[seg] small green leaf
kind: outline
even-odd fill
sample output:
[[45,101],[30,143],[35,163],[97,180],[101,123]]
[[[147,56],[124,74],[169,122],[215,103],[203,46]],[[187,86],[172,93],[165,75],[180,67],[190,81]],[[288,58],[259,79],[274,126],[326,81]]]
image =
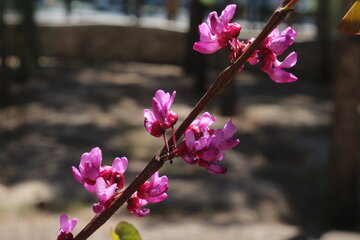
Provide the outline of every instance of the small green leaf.
[[114,240],[120,240],[120,237],[112,230],[110,231],[111,239]]
[[[141,240],[141,237],[139,233],[135,227],[131,224],[127,222],[123,221],[117,225],[115,229],[115,233],[118,237],[118,239],[116,240]],[[114,237],[113,240],[115,240]]]

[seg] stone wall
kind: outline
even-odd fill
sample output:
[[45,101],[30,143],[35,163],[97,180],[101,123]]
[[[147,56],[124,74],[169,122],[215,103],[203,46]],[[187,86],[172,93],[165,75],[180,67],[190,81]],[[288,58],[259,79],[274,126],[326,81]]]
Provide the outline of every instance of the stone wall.
[[[156,63],[177,64],[183,64],[185,57],[186,32],[174,31],[163,29],[132,26],[92,25],[77,25],[75,26],[39,26],[39,38],[41,49],[41,55],[58,57],[66,59],[94,62],[102,62],[111,60],[128,61],[139,61]],[[296,42],[290,49],[290,51],[297,51],[299,56],[298,64],[291,70],[296,74],[311,80],[316,80],[319,78],[320,60],[320,52],[319,43],[312,41]],[[208,56],[208,66],[222,68],[229,60],[229,56],[227,51],[219,51],[218,53]],[[9,46],[13,49],[17,49],[16,46]],[[13,45],[16,45],[16,41],[12,41]],[[12,35],[13,40],[17,38]],[[243,37],[247,33],[242,33]]]

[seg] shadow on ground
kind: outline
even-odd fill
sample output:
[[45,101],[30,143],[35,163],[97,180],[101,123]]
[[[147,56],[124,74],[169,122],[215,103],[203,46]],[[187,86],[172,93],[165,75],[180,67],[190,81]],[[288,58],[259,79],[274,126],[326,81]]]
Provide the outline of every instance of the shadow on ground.
[[[41,67],[25,85],[17,85],[12,89],[13,97],[8,104],[0,108],[0,161],[2,166],[0,170],[0,190],[6,198],[0,209],[6,212],[26,207],[48,214],[66,211],[78,211],[93,202],[94,198],[72,179],[70,166],[77,166],[81,154],[98,145],[103,151],[104,163],[110,164],[114,157],[127,156],[130,161],[126,176],[127,182],[134,178],[161,146],[161,140],[152,138],[144,131],[142,112],[144,108],[151,108],[151,98],[156,90],[161,88],[167,91],[177,90],[177,96],[173,109],[179,114],[180,120],[184,118],[198,98],[191,89],[191,79],[185,76],[177,66],[134,63],[114,63],[98,67],[84,67],[80,65],[60,64]],[[173,165],[167,164],[162,172],[170,177],[169,199],[152,207],[153,217],[164,219],[170,224],[181,219],[204,221],[211,227],[247,225],[258,222],[296,224],[304,227],[304,231],[288,228],[288,234],[280,238],[275,234],[273,239],[317,239],[323,234],[326,202],[326,162],[328,157],[329,143],[328,138],[330,122],[331,106],[327,87],[302,80],[291,85],[278,85],[265,77],[251,72],[243,72],[237,76],[235,85],[237,95],[236,104],[237,114],[231,118],[238,128],[237,137],[242,141],[235,149],[227,152],[224,162],[229,170],[227,174],[216,176],[209,174],[202,169],[186,165],[179,158]],[[226,121],[226,117],[219,116],[221,96],[207,107],[218,119],[217,127],[221,127]],[[267,239],[255,234],[252,239]],[[19,199],[19,193],[27,197]],[[215,73],[209,72],[212,80]]]

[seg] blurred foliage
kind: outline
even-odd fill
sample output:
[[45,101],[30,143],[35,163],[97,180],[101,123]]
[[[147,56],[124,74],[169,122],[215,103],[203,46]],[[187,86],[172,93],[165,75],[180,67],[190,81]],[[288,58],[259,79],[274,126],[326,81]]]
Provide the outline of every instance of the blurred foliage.
[[111,231],[111,239],[114,240],[141,240],[141,237],[137,229],[131,224],[127,222],[123,221],[122,221],[116,226],[115,231]]

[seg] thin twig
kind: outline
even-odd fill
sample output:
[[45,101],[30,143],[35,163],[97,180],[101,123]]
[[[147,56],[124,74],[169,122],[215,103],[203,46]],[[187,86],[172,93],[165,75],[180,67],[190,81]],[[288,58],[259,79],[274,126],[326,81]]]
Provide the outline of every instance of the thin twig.
[[[179,126],[175,133],[175,140],[178,141],[185,131],[193,121],[205,108],[208,104],[233,78],[238,71],[238,70],[255,51],[259,48],[261,44],[274,28],[280,24],[291,10],[288,8],[284,8],[291,0],[284,0],[280,6],[275,11],[268,22],[254,41],[234,63],[221,72],[213,84],[195,106],[193,109],[183,122]],[[162,149],[151,160],[143,170],[124,191],[121,196],[114,201],[109,208],[100,214],[96,215],[74,239],[75,240],[85,240],[109,219],[132,195],[139,187],[157,171],[161,168],[166,160],[170,160],[168,155],[166,154],[167,148],[165,144]],[[169,138],[168,144],[172,149],[173,143],[173,138]]]

